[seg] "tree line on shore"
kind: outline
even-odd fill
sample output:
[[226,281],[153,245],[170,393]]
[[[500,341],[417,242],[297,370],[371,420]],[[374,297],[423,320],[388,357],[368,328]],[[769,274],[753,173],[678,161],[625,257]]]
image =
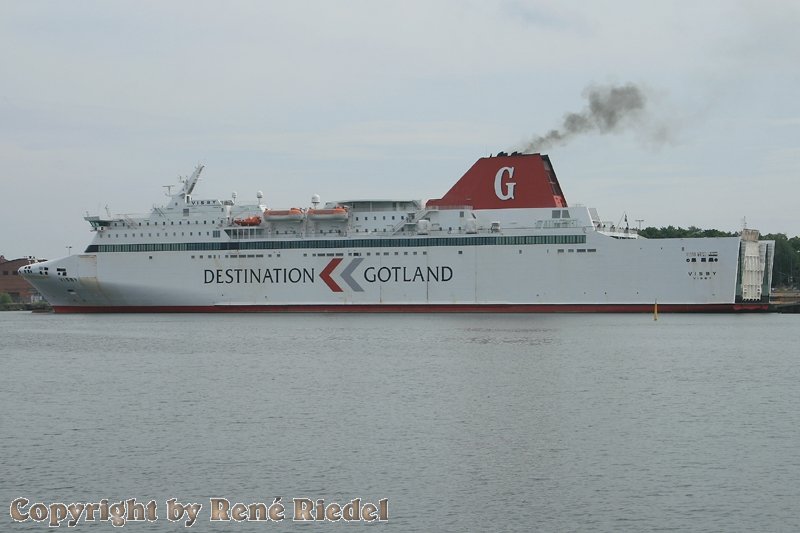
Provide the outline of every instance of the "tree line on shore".
[[[771,233],[760,236],[761,240],[775,240],[775,249],[773,269],[773,287],[787,287],[800,288],[800,236],[789,237],[783,233]],[[671,226],[658,228],[648,227],[638,231],[641,236],[652,239],[665,238],[688,238],[736,236],[738,234],[714,229],[703,229],[693,226],[686,228]]]

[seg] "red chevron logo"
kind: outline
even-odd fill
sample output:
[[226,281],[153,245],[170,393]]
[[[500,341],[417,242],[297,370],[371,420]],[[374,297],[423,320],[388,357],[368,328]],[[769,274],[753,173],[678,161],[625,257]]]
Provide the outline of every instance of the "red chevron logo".
[[320,273],[320,277],[333,292],[343,292],[343,290],[330,276],[331,274],[343,259],[341,258],[333,258]]

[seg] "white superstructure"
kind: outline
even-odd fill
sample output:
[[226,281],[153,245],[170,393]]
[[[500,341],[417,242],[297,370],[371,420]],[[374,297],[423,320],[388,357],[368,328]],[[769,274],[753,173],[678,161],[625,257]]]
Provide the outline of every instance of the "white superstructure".
[[192,195],[203,167],[181,182],[180,190],[170,195],[168,203],[144,216],[86,216],[96,235],[84,253],[23,267],[20,271],[58,311],[496,311],[519,312],[556,311],[649,311],[657,301],[660,311],[717,311],[765,309],[771,276],[773,244],[747,232],[744,237],[644,240],[632,229],[602,222],[592,208],[568,206],[547,156],[514,154],[480,159],[443,198],[426,202],[398,199],[344,200],[310,208],[267,209],[258,193],[258,204],[240,205],[234,200],[202,199]]

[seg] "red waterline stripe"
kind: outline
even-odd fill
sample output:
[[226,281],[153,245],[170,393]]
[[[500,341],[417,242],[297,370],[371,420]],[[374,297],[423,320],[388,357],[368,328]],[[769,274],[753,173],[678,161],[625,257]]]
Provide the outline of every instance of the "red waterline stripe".
[[[655,310],[653,304],[318,304],[302,305],[229,305],[207,306],[53,306],[56,313],[248,313],[253,312],[280,313],[470,313],[651,313]],[[768,310],[768,304],[760,303],[751,304],[658,304],[658,313],[693,313],[759,312]]]

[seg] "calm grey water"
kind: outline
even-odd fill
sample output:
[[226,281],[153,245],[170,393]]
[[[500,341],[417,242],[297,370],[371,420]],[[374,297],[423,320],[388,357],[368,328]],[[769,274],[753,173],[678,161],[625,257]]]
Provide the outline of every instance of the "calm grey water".
[[[135,531],[182,531],[183,523],[166,520],[166,499],[204,504],[191,531],[288,531],[366,527],[352,523],[293,524],[291,498],[306,497],[344,504],[357,496],[368,502],[389,499],[389,522],[371,525],[387,531],[800,531],[800,379],[796,315],[661,315],[657,322],[644,315],[58,315],[0,312],[0,491],[2,531],[50,530],[44,522],[13,523],[9,514],[10,501],[22,495],[33,502],[157,501],[159,521],[124,526]],[[234,502],[271,504],[277,495],[288,505],[283,523],[209,523],[209,498],[222,497]],[[75,530],[114,530],[109,522],[80,522]]]

